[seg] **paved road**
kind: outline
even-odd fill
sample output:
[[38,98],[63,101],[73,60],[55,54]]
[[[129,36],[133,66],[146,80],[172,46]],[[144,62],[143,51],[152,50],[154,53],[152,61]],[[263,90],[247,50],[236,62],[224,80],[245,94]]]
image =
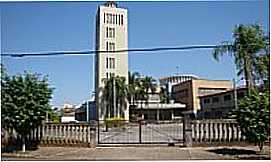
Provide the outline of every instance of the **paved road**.
[[23,158],[5,157],[1,160],[179,160],[202,159],[229,159],[220,155],[214,154],[216,153],[207,152],[201,149],[191,149],[176,147],[111,147],[89,148],[83,148],[61,147],[42,147],[37,150],[30,153],[28,153],[28,157]]
[[264,150],[265,154],[257,154],[258,149],[256,146],[242,147],[236,147],[195,147],[191,148],[173,147],[106,147],[88,148],[66,147],[41,147],[37,150],[28,152],[22,155],[22,153],[18,154],[12,153],[2,153],[2,160],[55,160],[116,160],[218,160],[225,159],[223,160],[234,159],[270,159],[270,147],[265,146]]

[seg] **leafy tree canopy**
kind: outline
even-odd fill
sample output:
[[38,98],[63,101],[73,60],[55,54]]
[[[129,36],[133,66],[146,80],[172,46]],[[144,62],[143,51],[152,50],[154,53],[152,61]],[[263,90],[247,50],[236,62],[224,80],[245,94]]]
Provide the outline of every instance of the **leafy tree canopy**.
[[1,121],[4,127],[8,127],[13,128],[20,134],[24,136],[28,134],[34,128],[38,127],[45,118],[47,110],[49,112],[51,108],[49,102],[52,96],[53,89],[49,87],[48,81],[46,77],[41,79],[39,75],[35,74],[27,73],[20,75],[8,76],[5,72],[3,68],[1,68],[1,72],[5,77],[1,79],[1,101],[2,99],[1,106],[2,106]]
[[[233,36],[234,42],[227,41],[223,42],[219,47],[214,50],[213,55],[217,61],[222,55],[227,54],[234,57],[234,59],[238,72],[239,76],[243,74],[246,82],[246,86],[250,89],[252,88],[259,73],[260,68],[264,68],[258,66],[259,58],[264,55],[269,58],[269,37],[265,36],[264,32],[261,26],[257,24],[253,25],[244,25],[242,24],[235,27],[233,31]],[[261,76],[265,75],[263,72]]]
[[251,94],[245,97],[241,100],[239,102],[238,109],[234,110],[232,114],[234,118],[236,118],[242,130],[242,132],[246,137],[249,141],[257,143],[261,151],[264,141],[266,141],[270,136],[270,104],[269,100],[270,96],[269,92],[267,91],[263,93],[259,93],[255,91],[252,91]]

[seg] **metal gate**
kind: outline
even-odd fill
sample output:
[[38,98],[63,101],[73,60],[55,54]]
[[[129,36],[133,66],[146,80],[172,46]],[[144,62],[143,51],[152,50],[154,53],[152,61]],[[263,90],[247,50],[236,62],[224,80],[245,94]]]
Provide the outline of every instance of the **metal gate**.
[[183,120],[173,121],[150,121],[142,120],[140,121],[123,121],[113,122],[109,123],[105,121],[98,121],[98,132],[97,134],[98,144],[156,144],[183,143]]

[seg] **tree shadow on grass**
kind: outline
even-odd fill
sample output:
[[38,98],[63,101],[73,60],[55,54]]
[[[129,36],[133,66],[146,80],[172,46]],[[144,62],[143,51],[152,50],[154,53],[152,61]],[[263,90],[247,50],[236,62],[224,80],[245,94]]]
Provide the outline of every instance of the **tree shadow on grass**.
[[243,149],[227,148],[220,148],[222,149],[217,149],[207,150],[210,152],[217,153],[215,154],[225,155],[236,156],[238,159],[243,160],[267,160],[271,158],[267,155],[261,155],[257,153],[259,152],[252,150]]

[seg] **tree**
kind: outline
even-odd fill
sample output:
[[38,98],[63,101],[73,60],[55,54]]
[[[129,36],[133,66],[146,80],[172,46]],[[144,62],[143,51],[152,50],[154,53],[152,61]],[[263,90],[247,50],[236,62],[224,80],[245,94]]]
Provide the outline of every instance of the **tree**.
[[262,51],[265,50],[267,45],[266,38],[262,29],[261,26],[257,25],[239,25],[234,28],[233,35],[234,41],[233,43],[229,42],[223,42],[221,46],[220,46],[214,50],[213,55],[216,60],[219,60],[219,57],[225,54],[229,54],[234,57],[234,60],[238,71],[238,75],[244,74],[244,78],[246,83],[246,85],[249,90],[253,88],[254,85],[255,69],[257,54]]
[[140,74],[137,72],[131,73],[129,70],[128,75],[129,82],[128,87],[128,99],[130,103],[130,104],[134,105],[135,99],[136,101],[136,96],[137,90],[139,83],[139,78]]
[[59,123],[61,120],[61,118],[59,114],[57,114],[57,112],[51,109],[48,111],[48,116],[51,122],[55,123]]
[[[239,101],[238,108],[231,112],[233,118],[237,120],[241,128],[243,133],[249,141],[252,141],[258,144],[260,150],[262,150],[264,141],[268,139],[270,134],[270,104],[269,99],[270,95],[269,86],[270,78],[269,74],[270,62],[269,37],[264,35],[262,27],[258,25],[239,25],[235,27],[233,32],[234,42],[225,42],[220,46],[214,50],[213,54],[214,58],[218,60],[220,56],[225,54],[229,54],[234,57],[234,61],[238,70],[237,76],[243,74],[248,90],[248,95]],[[264,88],[258,88],[254,85],[257,80],[261,85],[265,84]]]
[[48,81],[46,77],[42,79],[36,74],[26,73],[22,75],[17,75],[11,76],[5,75],[5,78],[1,78],[1,101],[2,99],[1,106],[2,106],[1,121],[4,127],[9,128],[13,128],[21,136],[22,142],[22,146],[24,152],[25,150],[25,137],[30,133],[33,128],[36,128],[42,124],[42,122],[45,118],[46,112],[50,110],[49,100],[50,101],[53,89],[49,87]]
[[100,90],[102,90],[102,94],[101,101],[102,106],[100,106],[104,109],[100,109],[101,113],[106,115],[106,117],[111,117],[111,113],[110,110],[112,109],[113,105],[113,84],[112,80],[110,80],[106,78],[103,79],[104,85],[104,87]]
[[255,65],[256,81],[257,79],[259,83],[264,85],[264,90],[269,90],[270,80],[270,48],[269,41],[270,43],[269,36],[268,36],[266,37],[265,37],[267,44],[265,50],[261,51],[257,57],[255,59]]
[[[105,79],[103,80],[105,85],[103,89],[102,87],[102,101],[103,107],[107,110],[102,110],[105,111],[106,117],[117,117],[114,115],[119,115],[123,116],[123,114],[122,114],[124,110],[127,106],[127,86],[125,83],[125,78],[123,77],[116,76],[115,78],[114,76],[107,79]],[[114,112],[114,97],[115,97],[116,107],[115,109],[119,112]]]
[[142,78],[141,77],[142,87],[144,91],[144,94],[146,94],[144,98],[145,102],[146,103],[148,104],[149,96],[149,94],[150,90],[152,94],[155,92],[156,88],[156,80],[151,77],[147,76]]
[[168,93],[167,88],[163,87],[161,87],[161,89],[159,93],[161,103],[169,103],[169,98],[170,100]]
[[115,87],[116,93],[116,105],[118,108],[117,107],[117,112],[118,118],[119,116],[124,117],[124,114],[123,113],[127,107],[127,93],[128,91],[127,86],[125,82],[125,78],[123,77],[118,77],[118,75],[115,79],[115,85],[116,89]]
[[254,142],[258,145],[260,150],[264,149],[263,148],[264,141],[268,140],[270,136],[270,101],[269,103],[270,94],[269,92],[259,93],[256,91],[252,91],[252,93],[245,97],[241,100],[239,102],[238,109],[237,109],[232,112],[233,116],[232,117],[236,118],[241,128],[241,131],[250,142]]

